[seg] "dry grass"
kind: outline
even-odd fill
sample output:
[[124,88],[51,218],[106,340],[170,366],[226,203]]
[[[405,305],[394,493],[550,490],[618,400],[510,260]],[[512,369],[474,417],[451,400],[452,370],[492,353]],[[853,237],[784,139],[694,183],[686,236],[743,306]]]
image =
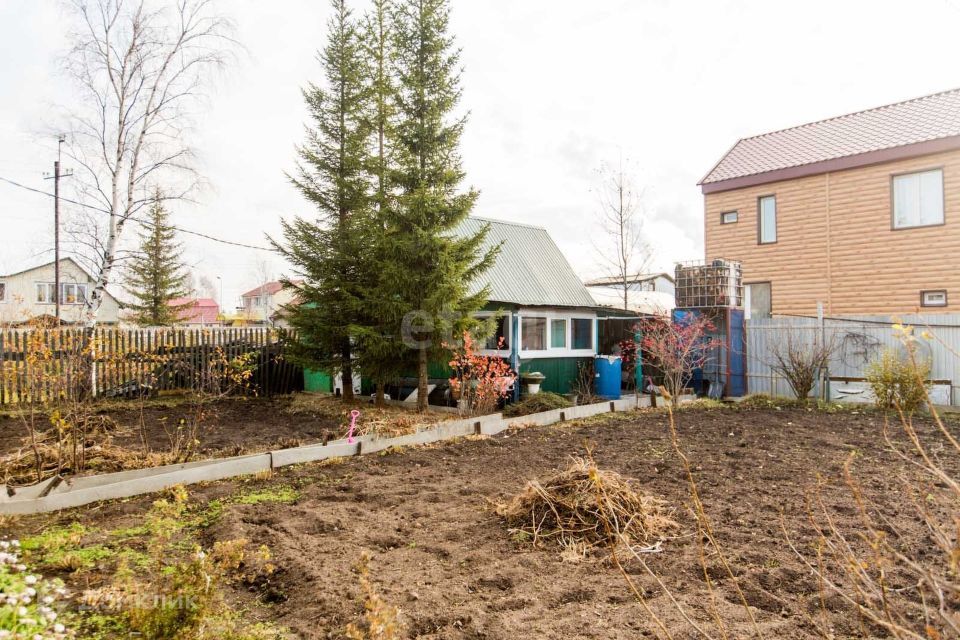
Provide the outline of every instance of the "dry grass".
[[37,457],[41,458],[39,468],[42,478],[58,475],[67,475],[88,471],[105,473],[165,465],[173,461],[170,455],[160,452],[145,452],[125,446],[116,445],[113,438],[123,434],[115,423],[104,416],[96,416],[84,429],[76,429],[78,440],[75,448],[72,443],[72,436],[59,437],[55,427],[36,434],[36,448],[30,441],[30,436],[25,436],[20,447],[16,450],[0,456],[0,481],[13,485],[28,485],[37,482],[38,468]]
[[394,406],[376,407],[372,404],[359,401],[348,403],[339,398],[330,395],[310,394],[295,394],[284,412],[293,415],[309,415],[325,417],[339,422],[338,432],[334,434],[335,438],[346,437],[350,426],[350,411],[355,409],[361,412],[354,435],[363,435],[374,434],[384,437],[393,437],[416,432],[419,428],[428,427],[458,416],[437,412],[419,413],[412,408]]
[[654,544],[679,526],[671,517],[664,501],[639,491],[632,481],[612,471],[598,469],[591,459],[574,457],[571,465],[565,470],[542,481],[533,480],[517,495],[508,502],[495,505],[496,513],[510,525],[515,535],[530,539],[534,545],[556,544],[570,553],[571,549],[584,550],[602,545],[623,543],[629,546]]

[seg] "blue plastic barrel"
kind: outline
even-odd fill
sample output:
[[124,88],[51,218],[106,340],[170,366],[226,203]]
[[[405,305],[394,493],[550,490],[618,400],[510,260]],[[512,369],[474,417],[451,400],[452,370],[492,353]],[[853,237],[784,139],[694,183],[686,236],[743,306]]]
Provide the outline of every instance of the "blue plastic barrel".
[[603,398],[613,400],[620,399],[621,395],[621,370],[622,368],[621,357],[617,356],[595,356],[595,381],[596,393]]

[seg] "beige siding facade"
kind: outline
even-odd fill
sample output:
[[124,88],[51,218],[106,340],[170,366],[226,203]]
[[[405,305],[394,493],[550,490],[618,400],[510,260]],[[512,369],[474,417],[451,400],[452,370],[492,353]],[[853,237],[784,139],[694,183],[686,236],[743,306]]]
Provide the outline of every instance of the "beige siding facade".
[[[0,281],[3,285],[3,294],[0,298],[0,324],[9,324],[22,323],[41,316],[55,316],[55,304],[50,300],[39,299],[37,290],[38,286],[52,285],[55,279],[53,262],[32,269],[8,276],[0,275]],[[93,293],[96,283],[87,273],[71,260],[63,259],[60,263],[60,282],[69,285],[84,285],[88,296]],[[76,324],[86,322],[88,318],[88,307],[79,299],[69,299],[63,298],[61,306],[61,318],[64,322]],[[105,297],[99,310],[98,321],[102,323],[118,323],[119,302],[108,293]]]
[[[708,194],[705,198],[705,243],[707,259],[724,258],[742,261],[745,284],[770,281],[773,314],[815,314],[820,300],[828,314],[909,313],[957,312],[960,308],[960,150]],[[892,229],[891,183],[893,175],[936,168],[943,169],[944,225],[901,229]],[[758,198],[775,194],[777,206],[777,243],[758,243]],[[919,307],[922,290],[947,290],[948,307]],[[737,223],[721,224],[721,213],[737,210]]]

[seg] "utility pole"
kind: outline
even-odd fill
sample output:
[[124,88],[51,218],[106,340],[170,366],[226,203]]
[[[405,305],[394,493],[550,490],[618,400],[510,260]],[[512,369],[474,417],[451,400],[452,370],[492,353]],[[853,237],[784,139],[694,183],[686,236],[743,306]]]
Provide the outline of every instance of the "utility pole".
[[59,185],[61,177],[68,177],[73,174],[71,170],[61,174],[61,153],[62,145],[65,141],[65,137],[62,133],[58,138],[58,154],[57,159],[54,163],[54,171],[51,177],[54,181],[54,289],[53,295],[55,306],[55,316],[58,328],[60,326],[61,316],[60,271],[60,259],[59,236],[60,226],[59,203]]

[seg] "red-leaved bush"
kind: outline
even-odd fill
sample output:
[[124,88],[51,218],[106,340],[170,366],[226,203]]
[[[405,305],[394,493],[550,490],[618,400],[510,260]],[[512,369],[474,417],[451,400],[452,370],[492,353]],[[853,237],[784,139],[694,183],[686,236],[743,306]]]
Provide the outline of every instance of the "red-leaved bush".
[[507,396],[516,379],[516,374],[504,359],[496,356],[480,355],[476,353],[476,344],[470,333],[464,332],[461,346],[454,350],[454,355],[449,364],[454,374],[449,380],[451,388],[458,400],[461,412],[473,415],[479,415],[491,412],[501,400]]
[[659,368],[664,378],[663,386],[673,405],[677,406],[681,395],[694,370],[703,367],[710,358],[711,351],[722,343],[709,335],[714,327],[707,317],[695,314],[689,314],[675,321],[661,318],[651,318],[643,320],[636,328],[641,334],[640,346],[655,367]]

